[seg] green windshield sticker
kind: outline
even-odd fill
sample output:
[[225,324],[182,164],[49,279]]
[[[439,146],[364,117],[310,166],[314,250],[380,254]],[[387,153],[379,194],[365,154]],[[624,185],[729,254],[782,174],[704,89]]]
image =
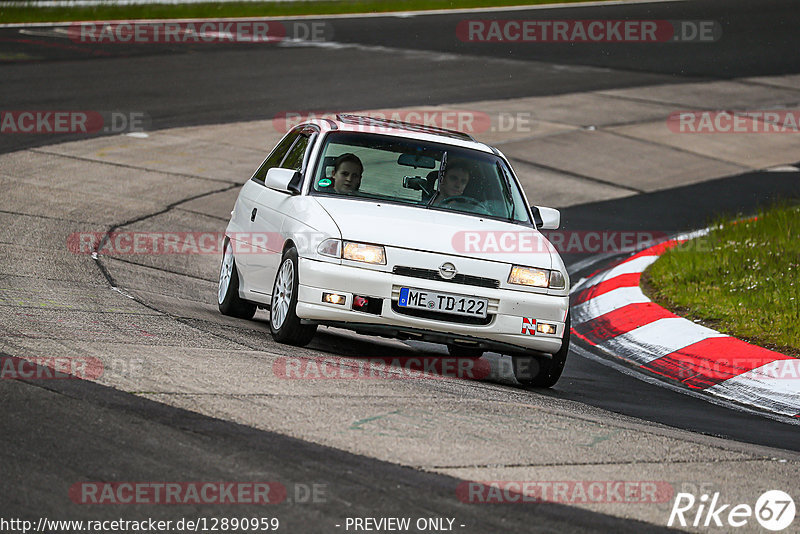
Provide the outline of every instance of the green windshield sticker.
[[318,185],[321,187],[329,187],[332,183],[332,181],[331,180],[327,178],[322,178],[324,179],[319,180]]

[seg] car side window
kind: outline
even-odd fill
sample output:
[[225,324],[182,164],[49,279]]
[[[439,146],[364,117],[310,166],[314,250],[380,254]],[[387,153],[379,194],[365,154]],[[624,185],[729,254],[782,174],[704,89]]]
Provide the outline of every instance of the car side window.
[[293,132],[286,136],[276,147],[255,174],[252,179],[253,179],[263,184],[268,170],[274,167],[279,167],[290,149],[301,134],[298,132]]
[[309,136],[305,135],[301,135],[289,151],[280,166],[280,167],[297,171],[301,171],[305,153],[309,143]]

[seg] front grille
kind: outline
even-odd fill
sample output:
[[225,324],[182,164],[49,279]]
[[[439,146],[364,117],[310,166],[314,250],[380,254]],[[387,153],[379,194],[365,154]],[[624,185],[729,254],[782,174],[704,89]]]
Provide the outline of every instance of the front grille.
[[500,284],[499,280],[483,277],[461,274],[457,274],[451,279],[445,279],[441,277],[438,270],[403,266],[394,266],[393,273],[398,275],[424,279],[454,283],[489,288],[499,288]]
[[464,324],[479,325],[486,325],[490,324],[494,316],[490,314],[484,318],[458,315],[412,308],[402,307],[398,305],[397,300],[393,300],[391,306],[393,311],[400,314],[428,319]]

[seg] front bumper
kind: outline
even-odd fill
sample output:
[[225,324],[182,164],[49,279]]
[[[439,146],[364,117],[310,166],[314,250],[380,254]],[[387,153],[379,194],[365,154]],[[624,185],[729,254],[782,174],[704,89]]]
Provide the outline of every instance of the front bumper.
[[[300,258],[297,316],[307,322],[340,326],[367,333],[397,337],[416,337],[436,342],[464,344],[501,352],[527,349],[553,354],[560,349],[569,302],[568,296],[558,296],[505,289],[488,288],[403,276],[392,273]],[[392,309],[392,301],[396,302],[400,287],[418,288],[436,292],[466,295],[487,298],[489,302],[489,321],[486,325],[466,324],[456,317],[446,321],[408,315]],[[379,315],[352,310],[353,295],[384,299]],[[322,302],[323,292],[333,292],[346,297],[343,305]],[[543,334],[536,331],[536,323],[543,321],[557,326],[555,334]]]

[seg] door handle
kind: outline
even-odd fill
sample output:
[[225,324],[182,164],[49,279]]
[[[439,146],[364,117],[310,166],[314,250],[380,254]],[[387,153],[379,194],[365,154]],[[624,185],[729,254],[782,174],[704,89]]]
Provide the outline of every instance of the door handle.
[[257,212],[257,208],[253,208],[252,213],[251,211],[251,216],[250,218],[251,222],[254,222],[256,217]]

